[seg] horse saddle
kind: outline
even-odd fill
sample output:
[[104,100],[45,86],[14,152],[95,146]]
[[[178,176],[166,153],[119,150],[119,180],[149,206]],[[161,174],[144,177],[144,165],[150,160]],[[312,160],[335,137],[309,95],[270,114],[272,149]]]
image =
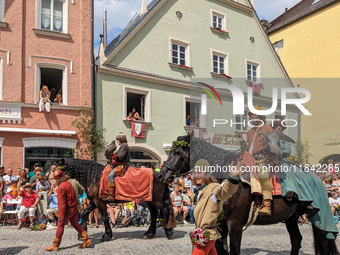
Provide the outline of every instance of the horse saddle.
[[[244,172],[240,177],[241,182],[248,184],[251,188],[251,193],[254,195],[262,195],[262,190],[261,185],[258,179],[250,172]],[[272,172],[269,179],[271,184],[273,196],[282,195],[281,184],[280,177],[280,173]]]

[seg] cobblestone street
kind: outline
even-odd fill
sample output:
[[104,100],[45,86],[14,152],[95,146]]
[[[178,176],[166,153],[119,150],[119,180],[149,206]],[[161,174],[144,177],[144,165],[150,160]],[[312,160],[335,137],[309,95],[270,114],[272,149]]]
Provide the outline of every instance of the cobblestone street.
[[[104,231],[104,227],[89,229],[89,235],[92,241],[92,245],[88,248],[83,250],[77,247],[82,243],[77,240],[77,236],[76,231],[67,227],[64,234],[60,250],[57,254],[138,254],[191,254],[191,246],[189,240],[188,233],[193,230],[193,227],[188,227],[177,227],[172,240],[167,240],[163,230],[158,229],[155,239],[147,240],[140,239],[147,229],[146,227],[136,228],[131,227],[123,229],[122,228],[114,230],[114,240],[109,242],[101,243],[100,239]],[[290,251],[290,246],[289,237],[284,224],[278,224],[270,226],[253,226],[247,229],[244,233],[242,245],[242,254],[263,255],[270,254],[287,255]],[[0,227],[0,255],[11,254],[56,254],[56,252],[46,252],[43,247],[51,245],[53,238],[55,234],[55,230],[35,231],[31,231],[24,229],[18,230],[13,227]],[[310,225],[304,225],[300,227],[303,237],[302,248],[299,254],[313,254],[313,246],[312,230]],[[340,245],[338,240],[338,247]]]

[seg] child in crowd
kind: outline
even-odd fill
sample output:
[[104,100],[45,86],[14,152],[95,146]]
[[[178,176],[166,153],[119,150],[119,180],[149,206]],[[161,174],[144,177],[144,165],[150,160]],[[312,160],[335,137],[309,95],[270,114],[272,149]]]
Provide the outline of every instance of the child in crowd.
[[335,215],[336,210],[337,211],[340,204],[340,200],[338,196],[338,193],[334,191],[331,192],[331,197],[329,197],[329,201],[333,215]]
[[14,200],[18,195],[18,181],[19,180],[15,179],[11,181],[12,186],[11,184],[10,188],[12,189],[12,195],[15,196]]
[[78,223],[81,224],[82,222],[82,214],[85,209],[86,209],[87,205],[87,199],[86,194],[87,193],[83,192],[83,195],[78,195],[78,198],[81,209],[79,212],[80,216],[80,218]]
[[49,192],[50,190],[50,185],[48,181],[46,180],[46,176],[42,175],[41,174],[38,178],[38,181],[36,185],[36,191],[39,192],[44,191]]
[[[3,198],[6,202],[6,211],[13,211],[15,210],[14,206],[16,205],[8,203],[10,201],[8,200],[16,199],[16,198],[13,194],[13,190],[10,188],[8,188],[6,192],[6,194]],[[15,214],[7,214],[6,216],[6,220],[7,222],[10,218],[10,223],[12,223],[13,219],[13,215]]]
[[61,104],[62,104],[62,96],[59,92],[56,96],[56,99],[55,97],[54,102]]

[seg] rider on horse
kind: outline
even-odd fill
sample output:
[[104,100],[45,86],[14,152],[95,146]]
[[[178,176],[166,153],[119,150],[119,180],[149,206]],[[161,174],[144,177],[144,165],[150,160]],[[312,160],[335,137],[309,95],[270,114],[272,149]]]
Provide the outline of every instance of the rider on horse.
[[116,162],[116,166],[111,172],[108,176],[108,182],[109,180],[108,186],[109,194],[108,198],[106,198],[103,200],[111,201],[115,199],[115,185],[114,178],[117,176],[123,176],[130,162],[130,152],[129,147],[127,143],[126,135],[121,132],[117,134],[116,139],[118,143],[120,146],[117,152],[114,156],[113,158],[114,158]]
[[[262,189],[264,204],[259,211],[259,214],[266,216],[271,216],[271,211],[272,191],[271,184],[269,178],[270,171],[268,171],[268,165],[269,166],[273,167],[278,164],[278,156],[271,156],[261,153],[264,147],[265,147],[263,139],[258,135],[265,132],[269,135],[273,130],[273,128],[265,123],[265,115],[260,116],[255,114],[248,111],[250,118],[254,127],[247,132],[247,137],[248,149],[249,153],[253,155],[255,159],[256,164],[258,168],[257,173],[260,183]],[[257,110],[264,110],[259,104],[254,107]],[[262,166],[266,166],[267,168],[263,168]]]

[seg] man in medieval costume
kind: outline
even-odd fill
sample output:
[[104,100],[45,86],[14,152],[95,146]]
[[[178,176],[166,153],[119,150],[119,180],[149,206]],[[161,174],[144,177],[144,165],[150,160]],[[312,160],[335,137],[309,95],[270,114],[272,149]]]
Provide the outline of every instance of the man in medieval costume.
[[[262,190],[264,203],[258,213],[264,216],[271,216],[271,211],[272,191],[271,184],[269,178],[270,173],[269,166],[273,167],[278,164],[278,155],[271,156],[273,155],[260,154],[265,146],[263,139],[258,135],[265,133],[269,134],[274,130],[270,125],[265,124],[266,120],[264,115],[257,115],[249,111],[248,110],[248,114],[252,123],[254,127],[247,132],[247,139],[248,149],[249,153],[253,155],[257,168],[257,173],[260,183]],[[257,110],[264,110],[259,104],[254,107]]]
[[[99,197],[104,200],[109,201],[113,201],[115,198],[115,185],[114,178],[118,176],[123,176],[130,162],[130,152],[126,136],[123,132],[119,132],[116,137],[119,146],[120,147],[113,152],[114,166],[108,165],[103,171],[101,179]],[[107,194],[108,189],[108,196]]]
[[64,175],[64,172],[60,170],[56,170],[54,173],[54,178],[58,187],[58,223],[55,237],[51,246],[44,248],[48,251],[58,251],[64,231],[64,227],[67,223],[69,221],[74,228],[81,236],[83,240],[83,244],[79,248],[84,248],[88,247],[91,243],[87,234],[87,233],[79,223],[78,225],[78,209],[77,205],[78,201],[78,198],[72,185],[67,179]]

